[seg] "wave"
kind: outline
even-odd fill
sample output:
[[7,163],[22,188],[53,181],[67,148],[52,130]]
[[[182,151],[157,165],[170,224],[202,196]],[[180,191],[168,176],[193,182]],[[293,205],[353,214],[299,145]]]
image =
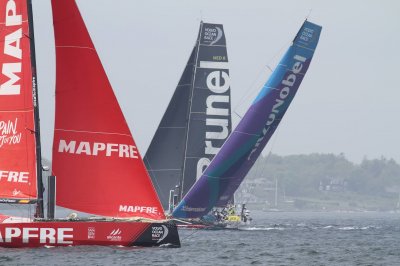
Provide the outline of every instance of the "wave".
[[240,227],[237,229],[245,231],[265,231],[276,230],[281,231],[287,229],[283,227]]

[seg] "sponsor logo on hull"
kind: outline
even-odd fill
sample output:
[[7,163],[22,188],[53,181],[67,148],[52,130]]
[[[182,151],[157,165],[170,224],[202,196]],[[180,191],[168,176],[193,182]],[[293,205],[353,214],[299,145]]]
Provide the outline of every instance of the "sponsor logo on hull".
[[43,244],[48,244],[73,245],[73,228],[52,228],[22,227],[13,227],[4,227],[0,228],[0,243],[9,243],[22,242],[22,244],[28,244],[34,241]]
[[88,239],[95,239],[95,231],[96,233],[95,227],[88,227]]
[[196,207],[189,207],[186,205],[182,207],[182,211],[189,212],[203,212],[207,209],[206,208]]
[[121,241],[122,239],[122,235],[121,237],[122,232],[119,228],[117,229],[112,230],[110,234],[107,236],[107,240],[112,241]]
[[152,226],[152,239],[153,241],[157,241],[157,243],[159,243],[166,238],[169,232],[168,227],[164,225],[159,225],[161,226]]

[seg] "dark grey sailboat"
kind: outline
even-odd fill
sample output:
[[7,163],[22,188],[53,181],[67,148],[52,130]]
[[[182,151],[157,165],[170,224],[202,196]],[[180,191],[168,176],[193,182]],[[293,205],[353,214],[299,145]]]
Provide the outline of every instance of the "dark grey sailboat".
[[230,79],[229,80],[228,60],[225,35],[221,24],[201,23],[198,38],[177,87],[147,151],[144,160],[160,199],[165,210],[171,210],[174,204],[181,200],[200,176],[223,144],[231,132]]

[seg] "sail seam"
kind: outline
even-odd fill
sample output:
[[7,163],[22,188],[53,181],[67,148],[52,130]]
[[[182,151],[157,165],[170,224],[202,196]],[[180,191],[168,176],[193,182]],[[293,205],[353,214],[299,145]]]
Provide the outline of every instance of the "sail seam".
[[234,130],[235,133],[237,133],[253,136],[261,136],[259,134],[255,134],[243,132]]
[[1,113],[11,113],[26,112],[30,112],[34,111],[33,107],[32,109],[22,110],[0,110]]
[[87,49],[91,50],[96,51],[95,49],[91,47],[79,46],[56,46],[56,48],[72,48],[83,49]]
[[180,171],[183,169],[152,169],[147,171],[154,171],[152,172],[157,171]]
[[62,129],[55,129],[55,131],[71,132],[78,133],[84,133],[97,134],[114,135],[118,135],[132,137],[131,135],[127,134],[120,133],[108,132],[103,132],[87,131],[72,130]]
[[226,47],[226,45],[214,45],[200,44],[200,46],[210,47],[214,46],[215,47]]
[[294,45],[301,48],[312,51],[313,51],[314,53],[315,49],[310,48],[300,45],[296,43]]
[[187,127],[159,127],[161,130],[161,128],[164,129],[184,129]]
[[218,179],[222,180],[223,179],[229,179],[234,178],[234,176],[230,177],[228,177],[216,176],[216,177],[204,174],[203,175],[209,178]]

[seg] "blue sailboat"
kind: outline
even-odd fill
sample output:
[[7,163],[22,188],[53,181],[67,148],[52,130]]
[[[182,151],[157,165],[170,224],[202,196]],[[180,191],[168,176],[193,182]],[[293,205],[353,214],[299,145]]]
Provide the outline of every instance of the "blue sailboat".
[[216,206],[222,206],[227,204],[257,159],[278,126],[294,97],[308,69],[318,43],[322,27],[306,20],[296,35],[293,42],[268,80],[238,125],[230,135],[220,150],[195,184],[179,203],[172,213],[174,217],[185,218],[197,218],[205,215]]

